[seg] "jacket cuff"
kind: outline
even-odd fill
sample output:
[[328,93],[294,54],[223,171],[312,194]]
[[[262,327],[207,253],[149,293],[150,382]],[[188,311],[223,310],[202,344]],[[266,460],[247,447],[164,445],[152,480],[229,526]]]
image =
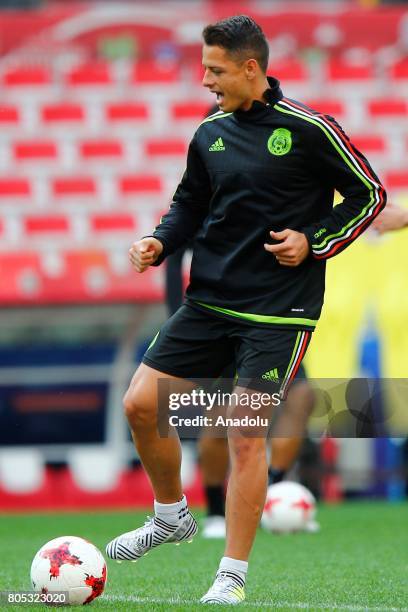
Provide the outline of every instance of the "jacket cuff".
[[312,244],[315,239],[314,234],[316,232],[316,228],[310,227],[306,227],[308,228],[303,228],[299,231],[304,234],[308,242],[309,246],[309,257],[314,257],[313,251]]

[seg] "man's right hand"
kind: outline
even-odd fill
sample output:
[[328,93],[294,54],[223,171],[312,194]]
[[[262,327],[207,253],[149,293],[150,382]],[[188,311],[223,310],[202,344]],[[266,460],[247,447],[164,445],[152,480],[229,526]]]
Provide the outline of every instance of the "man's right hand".
[[157,260],[163,250],[163,246],[161,242],[155,238],[151,237],[148,237],[134,243],[129,250],[129,257],[130,261],[134,267],[139,273],[143,272]]

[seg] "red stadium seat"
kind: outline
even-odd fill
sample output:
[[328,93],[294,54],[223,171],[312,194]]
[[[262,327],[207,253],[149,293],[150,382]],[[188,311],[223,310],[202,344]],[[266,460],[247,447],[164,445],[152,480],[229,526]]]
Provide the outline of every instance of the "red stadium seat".
[[66,76],[67,83],[72,86],[105,86],[112,83],[112,77],[109,63],[105,62],[94,62],[90,63],[87,63],[77,66],[69,72]]
[[37,235],[50,234],[48,233],[63,235],[69,232],[70,228],[69,220],[65,217],[60,215],[51,215],[49,216],[29,216],[24,218],[24,229],[26,234],[34,236]]
[[28,66],[22,66],[20,67],[12,68],[6,71],[3,75],[2,81],[5,86],[12,86],[35,87],[49,85],[52,81],[51,73],[46,67]]
[[105,116],[107,121],[112,122],[144,121],[148,119],[149,115],[149,110],[146,104],[131,102],[122,102],[118,103],[110,103],[105,108]]
[[58,156],[58,148],[55,142],[48,140],[35,140],[31,141],[26,141],[14,142],[13,151],[15,159],[21,161],[35,160],[44,161],[56,160]]
[[117,159],[123,157],[123,144],[118,140],[91,140],[89,141],[83,141],[79,146],[80,154],[83,159],[95,159],[104,158]]
[[171,111],[171,115],[174,120],[184,120],[184,119],[201,121],[205,117],[210,109],[210,105],[208,103],[197,101],[199,102],[183,103],[177,103],[172,106]]
[[55,178],[52,182],[52,191],[54,196],[92,196],[96,194],[96,184],[94,178],[90,177],[84,177],[76,176],[74,177]]
[[367,106],[369,115],[374,118],[383,118],[388,117],[393,118],[398,117],[405,118],[408,114],[408,103],[406,100],[395,98],[385,98],[368,101]]
[[41,289],[41,277],[39,256],[37,253],[20,251],[17,253],[6,253],[0,255],[0,272],[2,280],[0,284],[0,301],[3,303],[14,303],[26,299],[37,299]]
[[132,195],[138,193],[160,193],[162,190],[162,184],[160,176],[150,175],[126,175],[118,178],[118,186],[119,190],[122,195]]
[[385,153],[386,149],[386,141],[384,137],[379,135],[356,135],[352,137],[352,141],[356,148],[360,150],[364,154],[380,154]]
[[307,105],[321,113],[329,115],[335,118],[344,117],[345,113],[345,106],[343,102],[339,100],[327,98],[318,98],[316,99],[311,99],[306,102]]
[[20,119],[20,109],[15,106],[8,105],[2,104],[0,107],[0,124],[3,126],[8,124],[14,125],[19,123]]
[[132,73],[132,82],[139,84],[172,84],[177,83],[180,79],[180,74],[179,67],[175,65],[160,64],[156,62],[147,60],[135,64]]
[[392,65],[390,71],[390,77],[395,80],[399,81],[404,80],[408,80],[408,57],[404,57]]
[[150,157],[158,156],[162,156],[185,155],[187,151],[187,147],[185,141],[180,139],[151,139],[145,143],[145,154]]
[[27,178],[10,178],[0,177],[0,201],[4,198],[25,197],[29,197],[31,194],[31,184]]
[[127,214],[99,214],[91,217],[91,228],[95,233],[104,232],[133,232],[136,228],[136,223],[133,215]]
[[350,81],[359,82],[361,81],[366,82],[371,80],[375,77],[371,63],[365,62],[354,63],[341,58],[334,57],[329,59],[327,63],[327,76],[330,81]]
[[402,171],[392,171],[387,173],[385,177],[385,185],[390,189],[401,189],[408,190],[408,171]]
[[85,112],[83,106],[79,104],[69,103],[62,102],[62,103],[44,105],[41,110],[41,115],[43,122],[51,124],[57,122],[82,122],[85,117]]
[[268,73],[284,83],[288,81],[305,82],[309,77],[308,69],[306,65],[299,60],[290,58],[281,60],[274,62],[273,59],[268,68]]

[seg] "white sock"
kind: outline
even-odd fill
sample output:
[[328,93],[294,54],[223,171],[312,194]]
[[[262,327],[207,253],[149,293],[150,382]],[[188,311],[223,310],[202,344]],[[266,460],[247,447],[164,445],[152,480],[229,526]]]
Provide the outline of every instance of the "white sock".
[[187,501],[185,495],[183,495],[182,499],[178,502],[167,504],[160,503],[155,500],[154,503],[154,507],[155,515],[162,520],[167,523],[172,524],[178,524],[181,519],[188,513],[188,506]]
[[248,567],[248,562],[227,557],[223,557],[221,560],[218,571],[232,574],[240,579],[244,583],[240,586],[244,586]]

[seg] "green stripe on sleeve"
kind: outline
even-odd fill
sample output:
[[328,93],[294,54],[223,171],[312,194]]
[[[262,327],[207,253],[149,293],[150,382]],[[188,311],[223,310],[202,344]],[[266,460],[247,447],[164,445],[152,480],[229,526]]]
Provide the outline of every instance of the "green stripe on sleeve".
[[369,209],[374,203],[373,185],[356,169],[344,153],[324,126],[320,123],[316,121],[311,117],[306,117],[296,112],[281,108],[277,104],[273,107],[280,112],[295,116],[315,125],[321,129],[347,165],[365,185],[369,191],[370,195],[369,203],[364,207],[356,217],[351,220],[337,233],[326,236],[319,244],[312,244],[313,250],[320,250],[324,248],[331,239],[340,237],[352,226],[363,217]]

